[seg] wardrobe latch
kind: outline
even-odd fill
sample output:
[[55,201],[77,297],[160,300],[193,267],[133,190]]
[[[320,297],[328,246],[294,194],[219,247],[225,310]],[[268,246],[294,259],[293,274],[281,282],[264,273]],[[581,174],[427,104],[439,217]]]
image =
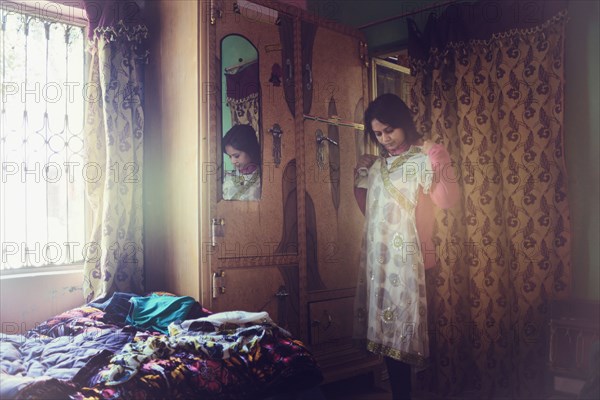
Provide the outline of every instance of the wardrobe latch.
[[224,219],[220,218],[212,218],[211,223],[211,246],[214,247],[217,245],[216,241],[216,237],[219,236],[223,236],[223,233],[222,228],[225,224],[225,223]]
[[212,297],[214,299],[216,299],[219,294],[225,294],[226,290],[223,280],[225,276],[225,271],[216,271],[218,272],[213,272],[212,277],[212,283],[211,287]]

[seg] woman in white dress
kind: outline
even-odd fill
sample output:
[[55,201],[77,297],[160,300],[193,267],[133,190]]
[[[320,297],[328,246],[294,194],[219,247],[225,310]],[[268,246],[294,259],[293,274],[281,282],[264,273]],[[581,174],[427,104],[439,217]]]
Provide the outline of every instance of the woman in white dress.
[[358,160],[355,176],[355,194],[357,202],[366,218],[364,236],[362,244],[355,308],[354,337],[366,341],[366,349],[385,358],[394,399],[410,399],[411,366],[424,368],[429,354],[427,320],[427,308],[424,269],[435,265],[435,252],[431,240],[434,217],[434,204],[442,208],[449,208],[458,198],[458,185],[451,171],[451,161],[448,153],[443,146],[421,138],[416,129],[409,109],[397,95],[385,94],[371,102],[365,113],[365,129],[381,146],[381,157],[365,155]]
[[261,192],[260,161],[260,146],[254,129],[249,125],[235,125],[227,132],[222,141],[222,148],[224,153],[228,155],[235,169],[232,171],[226,171],[223,183],[223,200],[260,200]]

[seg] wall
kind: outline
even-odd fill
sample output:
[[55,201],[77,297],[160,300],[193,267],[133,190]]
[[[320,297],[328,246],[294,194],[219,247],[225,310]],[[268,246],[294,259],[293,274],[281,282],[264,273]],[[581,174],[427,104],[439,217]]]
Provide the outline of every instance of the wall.
[[600,161],[599,148],[600,124],[599,120],[600,96],[599,27],[599,5],[597,1],[573,0],[568,3],[569,19],[566,30],[565,47],[565,151],[568,175],[569,197],[571,211],[572,245],[572,261],[574,276],[573,297],[591,300],[600,300],[600,234],[599,230],[600,222],[600,188]]
[[199,3],[194,1],[178,0],[147,1],[145,10],[150,31],[149,43],[150,57],[146,72],[146,120],[144,185],[145,193],[145,262],[147,290],[170,290],[178,294],[200,298],[199,249],[199,162],[198,29]]
[[0,280],[0,312],[1,332],[9,334],[23,333],[33,328],[50,317],[64,311],[84,304],[82,289],[83,277],[81,271],[65,271],[67,272],[43,273],[25,276],[21,275],[4,276]]

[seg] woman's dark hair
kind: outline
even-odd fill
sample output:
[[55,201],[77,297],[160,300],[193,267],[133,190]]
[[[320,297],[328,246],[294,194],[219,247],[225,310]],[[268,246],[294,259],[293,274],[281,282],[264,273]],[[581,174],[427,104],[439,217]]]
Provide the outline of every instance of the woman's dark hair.
[[414,123],[411,112],[405,103],[396,95],[391,93],[387,93],[379,96],[371,102],[366,110],[364,115],[365,133],[369,134],[377,144],[377,140],[371,126],[371,122],[376,119],[382,123],[390,126],[393,128],[401,128],[404,132],[407,144],[413,145],[417,143],[422,136],[418,132]]
[[249,125],[235,125],[226,133],[222,140],[222,151],[225,153],[226,146],[231,146],[237,150],[245,152],[250,158],[252,162],[258,166],[260,166],[261,160],[260,147],[255,130]]

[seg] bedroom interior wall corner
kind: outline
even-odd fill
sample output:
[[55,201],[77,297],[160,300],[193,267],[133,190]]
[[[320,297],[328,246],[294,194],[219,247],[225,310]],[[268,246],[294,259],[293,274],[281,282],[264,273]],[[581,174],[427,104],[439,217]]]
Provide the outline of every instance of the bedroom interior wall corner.
[[[198,73],[198,2],[158,0],[146,4],[149,17],[149,29],[152,52],[146,80],[150,92],[146,95],[150,130],[145,150],[154,171],[160,169],[158,182],[147,181],[147,187],[159,197],[159,204],[146,204],[146,212],[158,217],[152,221],[152,215],[145,219],[146,247],[147,251],[146,270],[147,290],[166,290],[177,294],[200,298],[199,277],[198,168]],[[147,201],[152,201],[152,193],[147,193]]]
[[162,134],[162,117],[161,100],[163,87],[161,78],[160,39],[163,30],[158,2],[149,2],[146,12],[147,24],[149,30],[148,45],[150,54],[145,72],[145,96],[146,118],[144,145],[144,233],[145,287],[147,291],[158,290],[165,279],[165,270],[161,267],[165,262],[165,244],[166,238],[164,209],[166,205],[164,160],[162,149],[165,139]]
[[600,68],[599,41],[599,3],[580,0],[569,1],[568,10],[570,19],[566,26],[565,43],[565,115],[564,129],[565,155],[568,175],[569,199],[571,205],[572,247],[573,283],[573,297],[590,300],[600,300],[600,247],[600,233],[598,229],[600,225],[600,190],[598,182],[600,181],[600,164],[599,145],[600,117],[597,111],[600,107],[600,79],[597,72]]

